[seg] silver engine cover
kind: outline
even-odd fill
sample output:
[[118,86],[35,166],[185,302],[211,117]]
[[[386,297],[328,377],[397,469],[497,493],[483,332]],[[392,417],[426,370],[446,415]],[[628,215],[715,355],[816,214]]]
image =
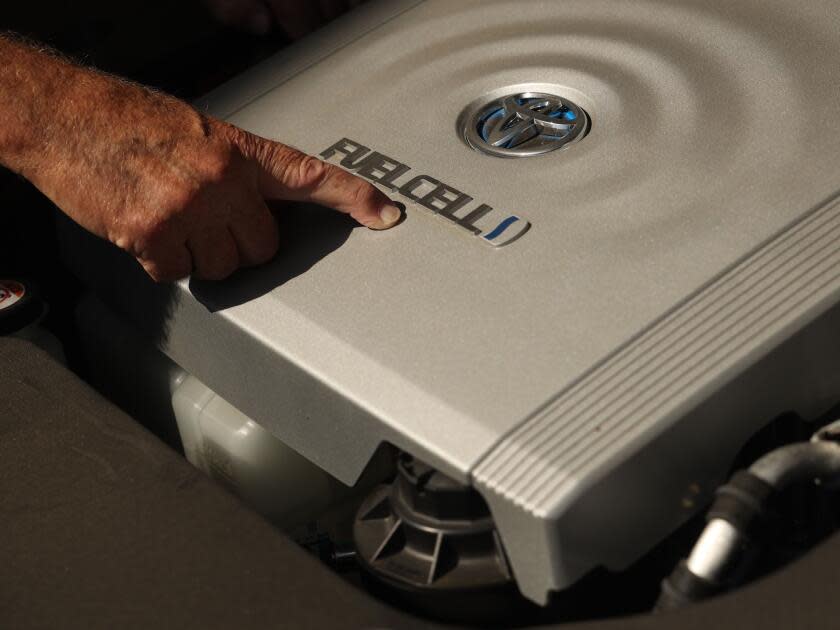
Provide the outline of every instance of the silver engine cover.
[[[627,0],[409,0],[368,5],[210,94],[199,106],[244,128],[318,155],[345,139],[408,167],[394,186],[421,175],[472,197],[454,216],[461,217],[481,203],[492,207],[482,234],[511,214],[532,225],[512,242],[496,247],[398,190],[382,188],[407,207],[406,222],[382,234],[334,222],[308,232],[270,264],[215,285],[182,282],[169,311],[164,349],[178,362],[302,454],[348,484],[354,482],[380,443],[390,443],[477,487],[491,506],[522,593],[539,602],[595,567],[624,568],[705,504],[743,442],[774,415],[790,409],[811,418],[835,402],[840,389],[840,211],[835,195],[840,183],[840,5],[834,0]],[[458,127],[464,110],[480,100],[520,91],[553,93],[575,101],[592,119],[588,135],[563,150],[526,158],[505,158],[476,152]],[[337,165],[348,151],[324,153]]]

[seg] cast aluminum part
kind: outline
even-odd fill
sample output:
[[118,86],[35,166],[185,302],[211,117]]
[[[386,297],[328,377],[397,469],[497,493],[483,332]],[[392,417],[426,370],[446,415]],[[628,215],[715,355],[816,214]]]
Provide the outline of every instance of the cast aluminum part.
[[[835,421],[815,433],[810,442],[793,444],[777,449],[760,458],[750,467],[749,472],[779,492],[792,484],[818,479],[825,484],[836,484],[840,476],[840,445],[836,441],[840,428],[840,421]],[[726,519],[714,518],[708,523],[694,547],[687,561],[687,569],[697,577],[714,584],[722,583],[739,565],[748,541],[747,537]]]
[[[244,128],[318,154],[346,137],[411,168],[405,177],[427,176],[473,198],[459,213],[481,204],[527,217],[532,229],[504,247],[490,248],[429,208],[406,197],[407,221],[392,230],[376,234],[339,221],[303,230],[273,263],[216,285],[182,281],[166,308],[164,348],[173,359],[293,448],[346,483],[357,478],[380,443],[388,442],[481,491],[491,508],[521,591],[538,603],[595,567],[625,568],[706,503],[743,442],[764,423],[786,409],[811,419],[827,409],[840,389],[840,244],[839,163],[840,7],[835,1],[711,0],[462,0],[372,2],[209,95],[199,106]],[[589,114],[592,128],[583,139],[561,151],[515,160],[483,155],[464,142],[458,118],[470,104],[521,92],[552,94],[572,101]],[[149,307],[121,282],[111,293],[140,325],[150,326]],[[78,254],[67,260],[96,285],[108,266],[84,264]]]
[[716,584],[727,576],[740,559],[740,555],[736,553],[738,549],[743,547],[745,543],[745,536],[728,521],[721,519],[713,519],[704,529],[698,541],[695,545],[687,561],[687,568],[695,575]]

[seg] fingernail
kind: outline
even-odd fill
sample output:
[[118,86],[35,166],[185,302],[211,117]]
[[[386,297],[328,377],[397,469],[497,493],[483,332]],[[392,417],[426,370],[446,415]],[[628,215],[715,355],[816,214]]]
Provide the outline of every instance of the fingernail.
[[401,217],[401,213],[400,209],[393,205],[385,205],[380,211],[379,215],[382,222],[387,228],[397,223]]
[[249,22],[249,25],[252,32],[258,35],[265,35],[271,30],[271,18],[267,11],[261,10],[252,15]]

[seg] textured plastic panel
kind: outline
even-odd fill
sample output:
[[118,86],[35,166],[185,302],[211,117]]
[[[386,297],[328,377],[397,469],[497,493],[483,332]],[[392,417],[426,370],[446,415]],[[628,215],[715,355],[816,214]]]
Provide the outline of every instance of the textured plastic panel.
[[840,204],[835,201],[802,221],[733,268],[550,403],[546,408],[507,437],[475,471],[475,477],[483,484],[541,517],[555,508],[577,478],[599,468],[603,461],[645,434],[658,419],[658,415],[696,385],[728,368],[745,350],[763,346],[768,338],[797,320],[801,312],[815,312],[814,307],[835,298],[840,285]]
[[[528,540],[528,551],[514,556],[529,559],[520,572],[524,582],[543,557],[554,558],[555,583],[534,585],[531,594],[569,583],[587,569],[592,556],[619,569],[637,557],[630,549],[643,549],[657,540],[657,534],[678,523],[709,495],[737,447],[766,420],[783,410],[793,409],[809,417],[822,412],[840,392],[840,313],[836,307],[821,315],[840,299],[840,205],[836,198],[779,234],[615,353],[506,437],[474,471],[474,479],[494,507],[497,519],[516,521],[517,540]],[[586,537],[577,532],[566,538],[560,533],[568,521],[580,528],[581,504],[592,501],[597,497]],[[588,537],[595,548],[585,551],[571,543]],[[633,472],[622,471],[620,463],[632,462]],[[653,478],[640,482],[645,471],[654,471]],[[618,491],[622,510],[613,511]],[[644,507],[655,510],[653,522]],[[540,580],[553,572],[544,568]],[[668,441],[656,443],[666,433]]]
[[[230,300],[297,261],[279,256],[272,269],[201,290],[201,302],[225,310],[216,314],[376,419],[356,434],[366,449],[378,439],[392,440],[462,480],[492,446],[589,369],[744,256],[835,191],[839,181],[831,159],[840,153],[840,120],[834,115],[839,66],[824,62],[838,50],[834,4],[818,3],[794,7],[785,3],[569,2],[425,2],[404,12],[241,107],[227,118],[257,133],[284,140],[316,155],[346,136],[411,167],[409,175],[426,174],[466,192],[480,202],[527,216],[533,228],[511,245],[491,251],[416,203],[407,202],[407,222],[388,233],[327,231],[323,239],[337,244],[309,260],[307,270],[249,301]],[[479,154],[468,147],[455,128],[459,114],[475,100],[524,84],[571,96],[592,115],[592,132],[569,150],[529,159],[507,160]],[[319,456],[332,431],[333,418],[299,419],[306,430],[273,420],[271,397],[239,402],[229,374],[204,380],[300,450],[347,479],[363,457],[347,444],[337,459]],[[176,320],[171,338],[180,337]]]

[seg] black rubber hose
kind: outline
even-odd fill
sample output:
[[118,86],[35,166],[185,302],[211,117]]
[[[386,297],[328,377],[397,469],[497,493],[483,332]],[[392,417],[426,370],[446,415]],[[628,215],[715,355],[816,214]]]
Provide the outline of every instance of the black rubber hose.
[[736,575],[749,548],[762,533],[770,516],[767,508],[770,498],[777,493],[796,484],[816,479],[834,481],[840,478],[840,443],[815,438],[811,442],[794,444],[777,449],[760,458],[746,471],[738,471],[729,482],[717,491],[716,498],[707,516],[707,524],[687,561],[682,561],[670,576],[663,581],[661,593],[655,609],[660,610],[678,608],[690,603],[705,599],[732,587],[732,578]]
[[798,483],[818,478],[833,479],[840,476],[840,444],[827,441],[818,441],[789,445],[770,452],[755,462],[750,468],[751,473],[779,491]]

